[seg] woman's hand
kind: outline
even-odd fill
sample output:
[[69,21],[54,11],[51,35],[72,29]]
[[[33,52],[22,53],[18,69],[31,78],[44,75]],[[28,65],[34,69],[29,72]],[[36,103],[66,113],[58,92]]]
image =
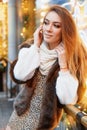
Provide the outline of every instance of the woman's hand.
[[60,70],[64,70],[62,71],[68,70],[66,58],[65,48],[63,43],[61,43],[55,48],[58,54],[58,59],[60,67]]
[[42,26],[38,27],[34,33],[34,44],[38,47],[40,47],[42,40],[43,36],[42,35],[42,30],[43,26],[41,25]]

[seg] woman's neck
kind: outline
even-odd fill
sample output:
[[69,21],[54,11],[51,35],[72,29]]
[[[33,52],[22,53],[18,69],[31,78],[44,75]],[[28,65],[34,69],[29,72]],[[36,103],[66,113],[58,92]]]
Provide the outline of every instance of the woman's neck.
[[52,44],[54,43],[45,43],[47,44],[47,48],[50,50],[52,50],[57,47],[60,43],[61,42],[56,43]]

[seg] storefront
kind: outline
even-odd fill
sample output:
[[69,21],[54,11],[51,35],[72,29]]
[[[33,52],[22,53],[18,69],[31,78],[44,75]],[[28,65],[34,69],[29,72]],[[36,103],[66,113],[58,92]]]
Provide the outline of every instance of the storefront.
[[[20,44],[27,39],[33,37],[33,34],[36,28],[42,21],[46,11],[47,7],[52,4],[59,4],[64,7],[68,9],[72,14],[78,27],[79,31],[84,42],[87,46],[87,0],[1,0],[0,3],[0,59],[5,58],[6,58],[8,64],[7,65],[9,66],[11,61],[15,59],[18,53],[18,45]],[[10,81],[9,72],[6,72],[8,76],[8,80],[7,84],[9,90],[10,88]],[[2,81],[2,76],[0,77],[1,81]],[[12,86],[14,86],[13,84]]]

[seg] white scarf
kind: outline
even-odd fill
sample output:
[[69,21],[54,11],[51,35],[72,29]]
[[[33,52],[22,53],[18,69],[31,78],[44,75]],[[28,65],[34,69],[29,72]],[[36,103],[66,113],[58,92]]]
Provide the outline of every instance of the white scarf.
[[43,75],[47,75],[53,64],[54,64],[58,57],[57,52],[56,53],[55,49],[51,50],[48,49],[46,43],[44,43],[44,41],[40,47],[40,71]]

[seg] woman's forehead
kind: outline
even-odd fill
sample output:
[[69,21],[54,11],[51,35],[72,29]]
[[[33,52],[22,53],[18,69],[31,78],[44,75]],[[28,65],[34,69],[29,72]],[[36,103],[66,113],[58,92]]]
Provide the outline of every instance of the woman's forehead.
[[48,12],[45,18],[46,19],[50,21],[62,22],[61,21],[61,19],[59,15],[54,11],[49,11],[51,12]]

